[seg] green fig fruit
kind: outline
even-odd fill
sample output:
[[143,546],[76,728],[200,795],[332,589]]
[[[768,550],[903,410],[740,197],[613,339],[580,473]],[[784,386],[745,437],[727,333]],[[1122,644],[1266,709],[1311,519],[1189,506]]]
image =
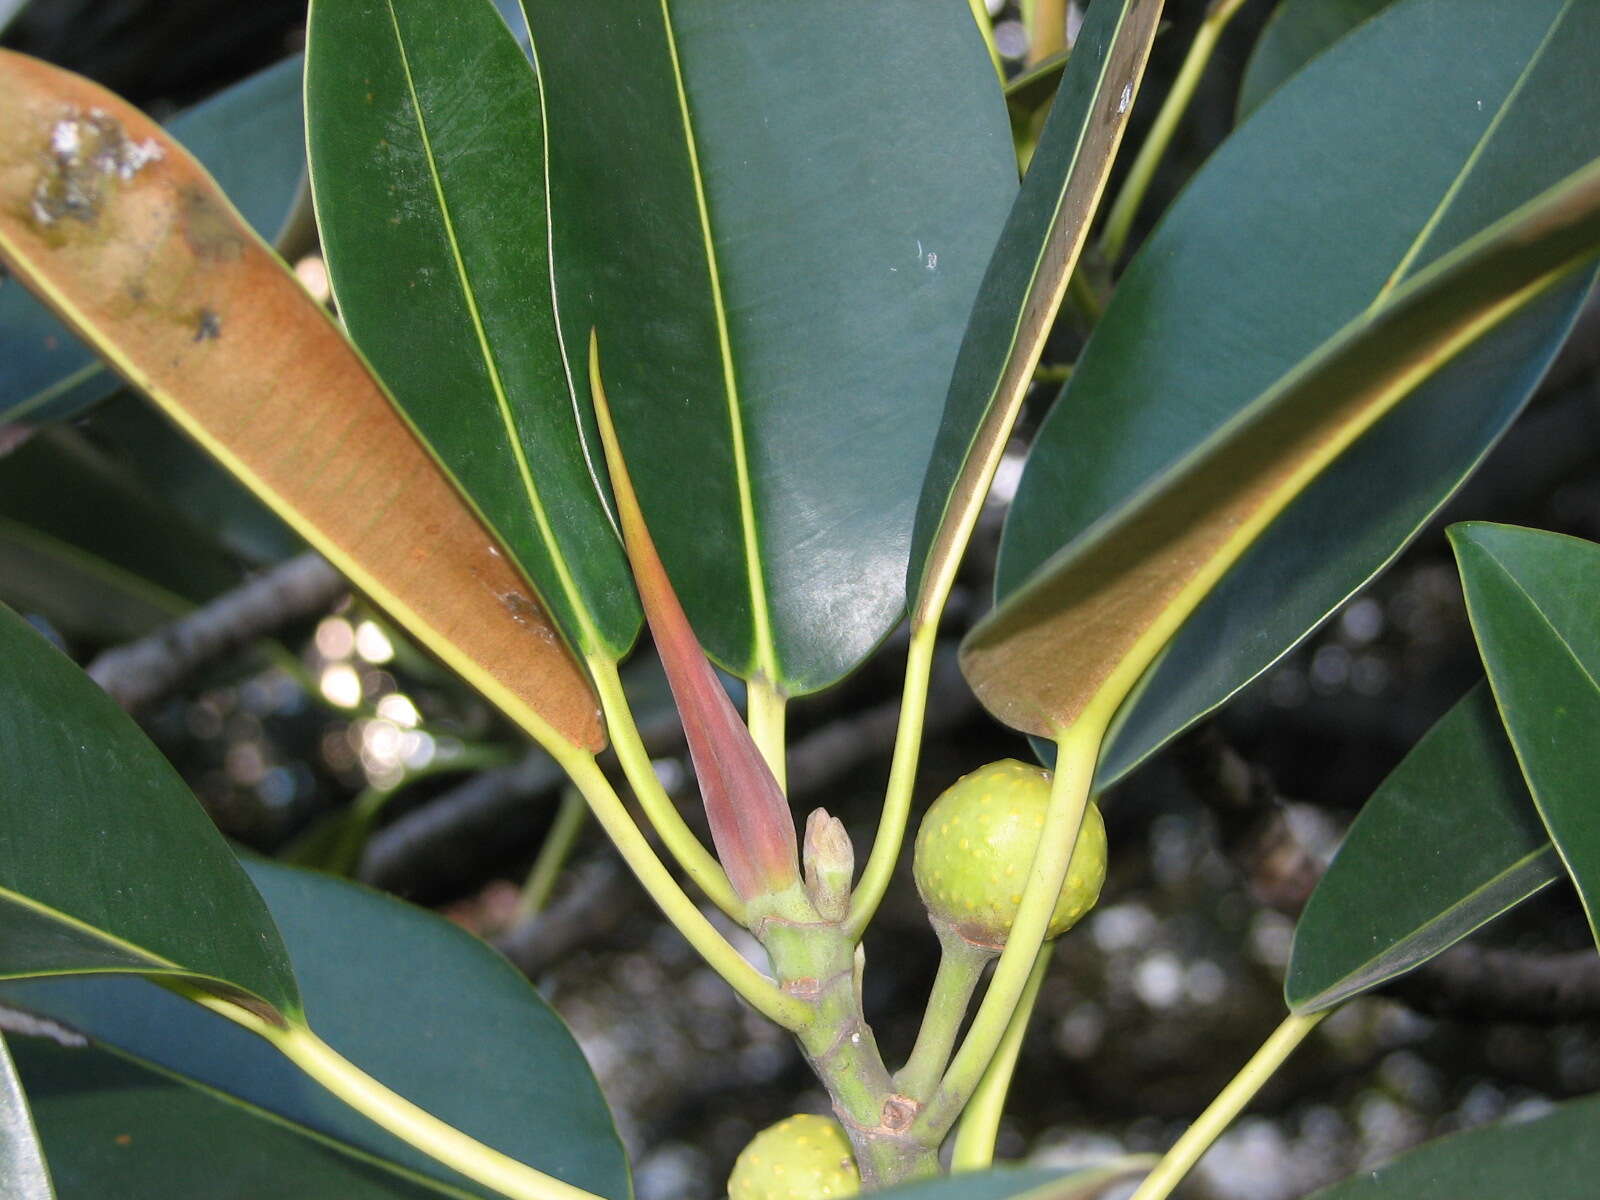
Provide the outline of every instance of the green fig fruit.
[[861,1187],[852,1149],[841,1125],[832,1118],[804,1114],[788,1117],[756,1135],[737,1158],[728,1185],[729,1200],[800,1200],[857,1196]]
[[[913,877],[933,920],[948,925],[974,945],[1002,949],[1016,915],[1048,807],[1052,772],[1014,760],[1004,760],[986,765],[961,778],[936,800],[924,817],[915,842]],[[1092,802],[1086,809],[1064,884],[1051,918],[1047,939],[1063,934],[1093,907],[1104,881],[1107,857],[1105,826],[1098,808]]]

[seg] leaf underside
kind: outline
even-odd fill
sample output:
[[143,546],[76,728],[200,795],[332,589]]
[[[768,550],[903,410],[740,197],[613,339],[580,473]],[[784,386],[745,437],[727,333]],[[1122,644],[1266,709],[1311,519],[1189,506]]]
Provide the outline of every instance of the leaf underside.
[[394,410],[387,396],[335,325],[242,221],[194,160],[147,118],[95,84],[6,51],[0,55],[0,100],[10,115],[0,130],[0,255],[164,411],[434,653],[541,739],[560,738],[596,749],[604,743],[594,694],[532,593]]

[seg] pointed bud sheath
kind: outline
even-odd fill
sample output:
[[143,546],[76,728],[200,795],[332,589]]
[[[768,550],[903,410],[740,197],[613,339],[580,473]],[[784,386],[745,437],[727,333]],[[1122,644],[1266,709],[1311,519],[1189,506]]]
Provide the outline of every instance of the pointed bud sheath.
[[795,828],[788,802],[761,753],[728,698],[692,630],[651,539],[623,459],[600,376],[597,340],[592,330],[590,340],[591,391],[626,548],[648,623],[680,714],[719,859],[737,893],[747,902],[799,887]]
[[805,887],[819,915],[830,922],[843,920],[848,911],[854,867],[853,845],[842,823],[820,808],[811,812],[806,825],[803,853]]

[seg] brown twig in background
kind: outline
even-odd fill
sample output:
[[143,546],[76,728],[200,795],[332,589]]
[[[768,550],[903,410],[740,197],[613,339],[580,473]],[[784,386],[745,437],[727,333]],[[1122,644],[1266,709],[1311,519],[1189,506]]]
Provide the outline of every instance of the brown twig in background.
[[171,693],[197,670],[295,622],[327,611],[348,589],[348,584],[320,555],[308,551],[247,582],[139,640],[104,652],[89,665],[88,674],[125,709],[133,712]]
[[[365,882],[404,894],[413,892],[457,862],[470,866],[486,846],[531,839],[541,811],[528,802],[557,789],[564,777],[543,752],[534,751],[518,764],[480,774],[382,828],[369,840],[357,875]],[[800,812],[805,799],[818,794],[892,749],[898,718],[898,700],[881,703],[834,720],[796,741],[789,753],[789,793]],[[961,680],[952,648],[936,659],[925,729],[930,738],[946,733],[972,716],[977,704]],[[669,711],[641,721],[641,734],[648,752],[658,757],[680,753],[684,744],[675,714]],[[686,805],[693,794],[692,776],[676,797]]]
[[1464,943],[1388,985],[1384,992],[1425,1015],[1485,1021],[1537,1022],[1541,1023],[1592,1020],[1600,1015],[1600,956],[1593,949],[1556,953],[1541,953],[1480,947]]

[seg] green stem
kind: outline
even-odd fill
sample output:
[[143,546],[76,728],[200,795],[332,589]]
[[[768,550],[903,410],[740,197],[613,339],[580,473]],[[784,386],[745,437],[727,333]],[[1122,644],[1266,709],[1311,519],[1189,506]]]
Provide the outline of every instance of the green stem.
[[1066,49],[1067,0],[1034,0],[1029,20],[1027,24],[1028,44],[1027,63],[1032,66]]
[[786,774],[786,699],[774,685],[760,675],[747,681],[747,723],[751,736],[756,743],[773,774],[781,790],[787,791]]
[[1070,860],[1087,805],[1105,725],[1104,720],[1083,718],[1060,736],[1051,797],[1028,879],[1004,949],[973,1022],[940,1085],[918,1119],[914,1131],[924,1139],[940,1136],[950,1128],[988,1068],[1023,996],[1068,871]]
[[722,936],[679,886],[658,857],[589,752],[551,738],[550,751],[583,794],[597,820],[652,899],[704,959],[756,1010],[791,1031],[811,1022],[813,1008],[804,1001],[783,993],[772,980],[756,969]]
[[913,620],[903,688],[901,710],[886,793],[874,842],[854,893],[844,929],[857,941],[874,915],[888,887],[901,850],[908,823],[917,771],[932,661],[936,645],[937,626],[944,596],[940,596],[931,609],[932,616],[924,621]]
[[1293,1051],[1330,1010],[1308,1015],[1289,1015],[1244,1067],[1172,1147],[1140,1185],[1129,1200],[1165,1200],[1213,1143]]
[[951,1164],[952,1172],[979,1170],[991,1166],[1001,1117],[1026,1030],[1051,959],[1052,943],[1046,943],[1039,953],[1022,995],[992,1060],[962,1113],[953,1142]]
[[1002,88],[1006,81],[1004,65],[995,40],[993,25],[985,0],[969,0],[970,6]]
[[618,761],[647,819],[675,861],[714,904],[735,921],[744,923],[745,907],[720,864],[688,826],[677,807],[660,783],[638,730],[614,662],[594,656],[589,663]]
[[1080,263],[1074,270],[1068,285],[1067,298],[1085,322],[1091,329],[1097,324],[1104,312],[1104,303],[1087,278]]
[[814,997],[816,1019],[795,1033],[810,1065],[828,1090],[835,1112],[850,1139],[865,1188],[870,1191],[938,1173],[937,1143],[930,1145],[911,1137],[908,1130],[917,1108],[913,1100],[897,1092],[862,1012],[857,984],[856,944],[838,924],[817,920],[802,889],[794,888],[791,895],[769,897],[775,914],[759,925],[760,936],[785,987]]
[[1184,62],[1111,208],[1099,245],[1101,257],[1108,266],[1114,266],[1126,245],[1133,223],[1155,173],[1189,104],[1224,29],[1242,5],[1243,0],[1213,0],[1188,51]]
[[173,985],[174,990],[265,1039],[301,1070],[342,1101],[389,1132],[443,1164],[482,1185],[514,1200],[597,1200],[594,1194],[550,1176],[482,1143],[437,1118],[368,1075],[303,1026],[279,1026],[234,1003],[181,985]]
[[534,919],[545,907],[580,831],[586,814],[587,804],[581,792],[572,786],[564,789],[560,807],[521,890],[514,920],[519,923]]
[[941,957],[915,1046],[906,1064],[895,1076],[895,1084],[900,1092],[919,1101],[926,1101],[939,1081],[947,1065],[974,992],[985,967],[994,956],[993,949],[974,945],[948,925],[938,923],[937,931],[941,945]]

